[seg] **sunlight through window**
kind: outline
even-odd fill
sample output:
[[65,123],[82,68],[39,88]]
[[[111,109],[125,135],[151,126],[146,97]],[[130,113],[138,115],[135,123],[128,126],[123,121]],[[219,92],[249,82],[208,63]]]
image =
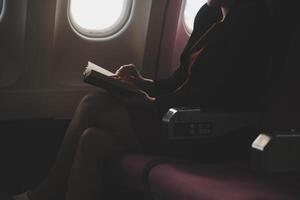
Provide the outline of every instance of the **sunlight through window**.
[[71,21],[77,30],[85,35],[90,36],[106,36],[112,34],[120,29],[124,24],[127,20],[131,6],[132,0],[70,0],[70,15]]
[[185,8],[184,13],[184,18],[185,22],[188,32],[190,32],[190,34],[193,30],[194,21],[197,13],[202,6],[208,1],[206,0],[186,0]]

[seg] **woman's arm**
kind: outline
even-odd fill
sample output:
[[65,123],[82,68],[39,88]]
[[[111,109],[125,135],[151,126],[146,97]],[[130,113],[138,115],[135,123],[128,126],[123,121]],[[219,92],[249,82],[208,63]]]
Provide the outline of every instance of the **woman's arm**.
[[184,75],[182,67],[179,67],[169,78],[161,80],[155,81],[151,79],[144,78],[139,72],[136,68],[136,66],[132,64],[128,64],[130,65],[125,65],[120,67],[116,72],[116,74],[115,78],[122,81],[132,85],[147,93],[151,96],[158,96],[160,95],[169,93],[173,91],[177,88],[183,83],[184,79]]

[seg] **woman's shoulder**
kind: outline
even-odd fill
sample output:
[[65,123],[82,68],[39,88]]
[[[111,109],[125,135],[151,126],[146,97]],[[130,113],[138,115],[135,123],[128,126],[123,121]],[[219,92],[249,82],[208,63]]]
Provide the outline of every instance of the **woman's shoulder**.
[[198,32],[199,31],[201,32],[202,29],[205,29],[215,22],[220,20],[222,17],[222,13],[220,8],[215,7],[211,7],[206,4],[204,4],[200,9],[197,14],[195,18],[194,25],[194,32]]

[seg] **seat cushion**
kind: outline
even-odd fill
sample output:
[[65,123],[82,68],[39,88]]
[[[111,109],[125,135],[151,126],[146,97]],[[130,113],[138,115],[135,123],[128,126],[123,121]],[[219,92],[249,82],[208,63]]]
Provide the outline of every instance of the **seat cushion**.
[[220,200],[224,199],[237,200],[300,200],[300,195],[297,188],[300,188],[299,180],[289,181],[290,180],[281,181],[278,179],[273,180],[260,177],[259,175],[254,175],[254,173],[250,171],[246,165],[235,164],[223,165],[206,165],[202,164],[196,165],[160,164],[153,168],[149,175],[149,182],[152,192],[156,199],[165,200],[163,199],[174,200]]
[[113,162],[109,163],[108,169],[109,167],[109,172],[106,179],[112,184],[122,185],[128,187],[144,192],[148,189],[145,188],[145,170],[147,170],[147,166],[152,163],[154,163],[162,159],[162,157],[158,156],[147,155],[141,154],[126,154],[114,160]]

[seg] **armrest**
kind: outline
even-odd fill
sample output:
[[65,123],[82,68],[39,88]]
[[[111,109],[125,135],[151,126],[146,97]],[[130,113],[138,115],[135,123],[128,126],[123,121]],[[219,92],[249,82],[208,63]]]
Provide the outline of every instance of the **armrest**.
[[300,132],[293,129],[289,131],[284,131],[274,130],[265,132],[260,134],[255,140],[252,144],[252,166],[256,167],[259,172],[274,173],[293,173],[297,172],[299,175],[300,169],[300,161],[299,157],[300,147]]
[[170,140],[195,139],[221,136],[227,133],[241,129],[246,127],[257,128],[260,124],[262,117],[263,113],[255,112],[215,112],[203,111],[199,108],[172,108],[164,115],[163,119],[162,119],[165,137]]

